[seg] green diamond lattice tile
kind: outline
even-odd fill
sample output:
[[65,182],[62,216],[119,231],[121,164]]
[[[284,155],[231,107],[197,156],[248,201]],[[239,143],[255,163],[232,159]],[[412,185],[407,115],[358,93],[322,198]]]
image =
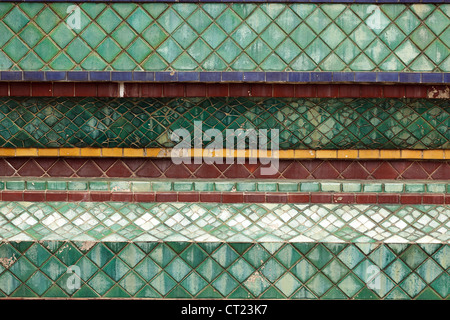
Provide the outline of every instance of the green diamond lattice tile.
[[[0,22],[0,30],[3,36],[0,42],[0,50],[6,53],[12,60],[0,63],[1,70],[23,69],[27,70],[133,70],[137,67],[141,70],[241,70],[283,71],[288,69],[298,71],[321,70],[344,70],[349,71],[380,70],[449,72],[449,65],[445,58],[450,52],[447,40],[450,20],[445,5],[422,5],[421,10],[418,6],[358,4],[262,4],[244,3],[227,6],[221,3],[195,4],[176,3],[170,4],[136,4],[132,3],[94,4],[84,3],[77,10],[74,3],[14,3],[9,5]],[[44,57],[36,51],[35,46],[48,35],[53,39],[57,46]],[[108,54],[108,50],[101,46],[102,42],[118,43],[118,52]],[[199,38],[203,39],[208,47],[192,49],[187,57],[186,52]],[[227,39],[233,39],[233,45],[220,46]],[[129,46],[139,37],[140,48]],[[79,25],[73,24],[79,12]],[[167,64],[155,59],[159,55]],[[357,56],[362,49],[367,55]],[[122,49],[125,53],[114,59]],[[211,54],[200,54],[203,49]]]

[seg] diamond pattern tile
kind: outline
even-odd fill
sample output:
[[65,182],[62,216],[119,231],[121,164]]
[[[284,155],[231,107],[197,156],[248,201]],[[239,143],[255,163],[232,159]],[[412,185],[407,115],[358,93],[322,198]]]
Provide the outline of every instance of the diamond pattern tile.
[[[379,99],[340,99],[230,98],[172,99],[168,98],[139,100],[130,99],[68,98],[0,98],[0,146],[10,148],[27,147],[172,147],[177,144],[170,140],[170,132],[182,128],[193,133],[193,121],[202,119],[204,128],[215,128],[224,133],[228,129],[246,128],[258,129],[279,129],[280,149],[428,149],[449,148],[450,133],[444,129],[450,118],[450,111],[444,99],[429,100]],[[140,50],[136,50],[135,58],[139,59]],[[204,110],[202,117],[198,117],[199,110]],[[78,55],[84,55],[81,48]],[[252,49],[248,53],[254,55]]]
[[[449,72],[449,65],[443,57],[448,55],[450,51],[446,40],[450,22],[445,5],[428,4],[421,9],[416,5],[330,4],[314,5],[299,3],[273,5],[248,3],[226,5],[219,3],[197,4],[148,4],[118,3],[95,6],[82,5],[68,12],[67,8],[75,3],[51,3],[47,4],[21,3],[11,3],[2,13],[0,51],[6,54],[1,60],[3,70],[181,70],[230,71],[234,70],[277,71],[328,71],[416,71]],[[118,44],[116,50],[125,54],[108,54],[107,43]],[[204,39],[205,47],[192,47],[197,39]],[[439,41],[439,54],[427,44]],[[354,54],[360,50],[372,52],[368,56]],[[134,47],[130,45],[137,37],[140,41]],[[382,40],[386,46],[379,45]]]
[[[310,243],[281,243],[274,245],[255,243],[228,243],[220,245],[214,243],[200,242],[189,243],[185,242],[168,243],[179,246],[170,263],[161,269],[153,259],[167,250],[167,244],[159,242],[106,242],[102,249],[111,246],[117,248],[110,258],[109,264],[115,264],[113,268],[100,267],[90,258],[96,256],[100,244],[88,241],[58,242],[57,249],[64,250],[79,248],[82,258],[72,265],[59,259],[54,251],[49,248],[55,245],[51,240],[45,243],[26,241],[21,243],[25,248],[20,252],[14,252],[15,261],[0,270],[0,293],[5,297],[53,296],[87,298],[116,296],[147,298],[231,298],[236,297],[244,287],[248,298],[266,298],[270,296],[275,299],[304,298],[310,299],[327,298],[353,299],[357,298],[394,299],[414,299],[431,293],[440,299],[448,298],[448,273],[436,258],[427,254],[426,262],[414,272],[403,263],[398,252],[393,250],[394,260],[383,268],[373,269],[374,266],[355,244],[344,244],[336,251],[333,244],[325,244],[332,250],[325,249],[324,244]],[[348,269],[342,262],[342,257],[351,252],[358,252],[362,260],[355,268]],[[38,251],[47,253],[51,257],[44,266],[26,258]],[[189,257],[194,252],[204,252],[204,262],[191,268],[185,257]],[[228,251],[228,267],[224,268],[214,261],[216,257]],[[7,258],[11,251],[7,242],[0,242],[1,259]],[[319,270],[313,266],[326,250],[326,266]],[[137,251],[142,261],[130,269],[121,260],[135,261]],[[403,251],[417,251],[419,244],[404,244]],[[391,251],[386,244],[378,244],[376,250],[382,252]],[[267,258],[266,263],[254,265],[255,256]],[[290,257],[291,268],[285,269],[286,257]],[[79,267],[74,274],[69,270],[69,266]],[[440,250],[448,250],[448,244],[440,245]],[[77,282],[70,277],[77,277]]]
[[[361,242],[374,241],[401,242],[409,241],[446,243],[450,239],[448,228],[449,218],[447,206],[396,205],[286,204],[260,204],[170,203],[124,203],[106,202],[102,203],[50,202],[33,203],[25,202],[0,202],[0,231],[3,239],[26,240],[40,240],[44,239],[105,241],[110,240],[142,241],[146,239],[184,241],[226,241],[230,239],[243,242],[276,240],[296,242],[296,238],[311,241]],[[140,263],[145,255],[141,250],[137,250],[131,246],[124,249],[125,258],[111,262],[112,250],[101,243],[89,252],[88,257],[99,267],[121,273]],[[309,259],[318,270],[324,268],[332,257],[331,251],[322,245],[307,253]],[[422,249],[415,247],[402,253],[400,257],[410,269],[415,270],[425,259],[427,255]],[[223,244],[211,257],[223,268],[228,268],[236,258],[236,252]],[[384,247],[370,253],[369,258],[378,267],[385,268],[396,258],[392,251]],[[152,259],[163,268],[172,263],[176,253],[168,246],[161,246],[151,254]],[[361,254],[357,249],[350,253],[344,250],[338,256],[345,268],[354,268],[361,258]],[[81,254],[74,248],[61,248],[56,257],[64,261],[77,262]],[[188,261],[187,265],[177,266],[176,270],[193,267],[201,263],[204,256],[203,249],[197,259],[192,256],[195,252],[189,250],[181,256]],[[276,256],[285,268],[291,268],[298,256],[295,252],[283,251]],[[57,270],[57,266],[42,253],[34,252],[37,248],[32,250],[36,256],[26,256],[32,263],[50,265],[52,270]],[[249,252],[247,258],[254,267],[258,267],[266,258],[263,252]],[[30,223],[16,223],[17,219],[26,214]],[[446,260],[438,257],[442,264]],[[39,262],[37,255],[43,259]],[[169,273],[174,278],[178,277]]]

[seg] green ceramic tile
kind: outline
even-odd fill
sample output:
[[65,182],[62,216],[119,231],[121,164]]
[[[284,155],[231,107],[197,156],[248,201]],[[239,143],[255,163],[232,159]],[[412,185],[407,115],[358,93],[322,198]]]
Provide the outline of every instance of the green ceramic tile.
[[150,182],[138,181],[140,182],[134,181],[132,182],[131,183],[131,190],[134,192],[147,192],[151,191],[151,184]]
[[314,182],[302,182],[300,185],[300,191],[305,192],[311,192],[320,191],[320,183]]
[[365,183],[363,186],[363,191],[366,192],[382,192],[382,184],[380,183]]
[[400,193],[404,191],[404,184],[402,183],[385,183],[384,186],[384,191],[390,193]]
[[341,183],[337,183],[323,182],[321,184],[321,191],[336,192],[342,191],[341,190]]
[[173,183],[168,181],[162,182],[164,181],[155,181],[153,182],[152,183],[152,191],[171,191],[173,188]]
[[194,190],[197,191],[214,191],[214,183],[212,182],[194,181]]
[[68,186],[68,190],[80,190],[80,191],[84,190],[88,190],[88,182],[76,181],[69,181],[67,182]]
[[106,181],[90,181],[89,184],[89,189],[93,191],[109,191],[109,183]]
[[6,189],[9,190],[25,190],[25,182],[23,181],[6,181]]
[[193,184],[193,182],[173,182],[173,190],[176,191],[192,191],[194,187]]
[[47,186],[45,181],[26,181],[26,189],[29,190],[46,190],[46,186]]
[[299,184],[294,182],[278,182],[278,191],[283,192],[297,192],[299,188]]
[[405,191],[408,192],[425,192],[425,184],[418,184],[406,183],[405,186]]
[[360,183],[351,183],[345,182],[343,183],[342,184],[342,191],[345,192],[358,192],[362,191],[362,187]]
[[279,185],[275,182],[258,182],[257,185],[257,190],[263,192],[271,192],[277,191],[277,185]]
[[256,183],[246,182],[237,182],[236,185],[236,191],[256,191]]
[[446,184],[439,184],[434,183],[430,184],[426,184],[426,190],[427,192],[440,193],[446,193]]
[[47,188],[50,190],[67,190],[67,183],[64,181],[47,181]]
[[214,182],[215,187],[215,191],[222,191],[220,192],[227,191],[232,191],[236,190],[236,184],[233,182]]

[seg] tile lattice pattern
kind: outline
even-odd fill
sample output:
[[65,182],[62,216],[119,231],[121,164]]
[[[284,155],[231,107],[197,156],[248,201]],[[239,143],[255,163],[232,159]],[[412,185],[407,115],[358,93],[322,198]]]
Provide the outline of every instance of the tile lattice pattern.
[[450,165],[448,161],[414,161],[406,160],[384,161],[375,160],[359,161],[333,160],[280,160],[278,171],[273,175],[261,175],[261,163],[253,164],[227,164],[217,165],[204,163],[187,165],[183,164],[176,165],[169,159],[146,159],[142,158],[130,159],[122,158],[118,159],[112,158],[32,158],[16,157],[18,158],[0,158],[0,176],[9,177],[40,177],[101,178],[155,178],[178,179],[256,179],[349,179],[382,179],[405,180],[415,179],[438,180],[450,180]]
[[260,136],[267,134],[259,129],[267,130],[270,146],[270,129],[279,129],[279,149],[450,149],[450,132],[448,128],[450,113],[448,102],[443,99],[375,99],[277,98],[268,99],[258,98],[164,98],[158,99],[112,98],[0,98],[0,146],[13,148],[24,147],[172,147],[177,144],[171,140],[172,131],[183,128],[189,131],[194,147],[194,121],[201,121],[203,132],[212,127],[222,132],[224,149],[227,129],[254,129]]
[[42,242],[26,242],[5,242],[0,245],[0,297],[52,297],[95,298],[100,297],[173,298],[287,299],[449,299],[449,285],[450,245],[432,244],[387,244],[283,243],[245,243],[133,242],[109,242],[103,243],[46,241]]
[[16,241],[42,240],[113,241],[189,241],[268,242],[272,241],[309,242],[372,242],[376,241],[395,242],[447,243],[450,238],[450,210],[448,206],[424,205],[353,205],[331,204],[253,204],[181,203],[132,203],[110,202],[97,203],[85,202],[0,202],[0,234],[3,240]]
[[363,71],[450,72],[450,5],[416,4],[409,5],[397,4],[270,4],[236,3],[232,4],[214,3],[197,4],[181,3],[172,4],[160,3],[143,4],[127,3],[85,3],[73,8],[74,3],[16,3],[0,3],[0,70],[119,70],[240,71]]

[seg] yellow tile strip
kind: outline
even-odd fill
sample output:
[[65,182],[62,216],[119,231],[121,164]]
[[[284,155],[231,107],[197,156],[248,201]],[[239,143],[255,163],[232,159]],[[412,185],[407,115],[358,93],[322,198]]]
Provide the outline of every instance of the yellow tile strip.
[[[249,158],[250,157],[259,157],[264,158],[277,157],[281,159],[362,159],[409,159],[446,160],[450,159],[450,149],[442,150],[280,150],[275,152],[259,150],[234,150],[224,149],[212,151],[208,149],[190,149],[182,156],[201,156],[211,158],[228,156]],[[0,148],[0,157],[133,157],[169,158],[172,154],[172,148]]]

